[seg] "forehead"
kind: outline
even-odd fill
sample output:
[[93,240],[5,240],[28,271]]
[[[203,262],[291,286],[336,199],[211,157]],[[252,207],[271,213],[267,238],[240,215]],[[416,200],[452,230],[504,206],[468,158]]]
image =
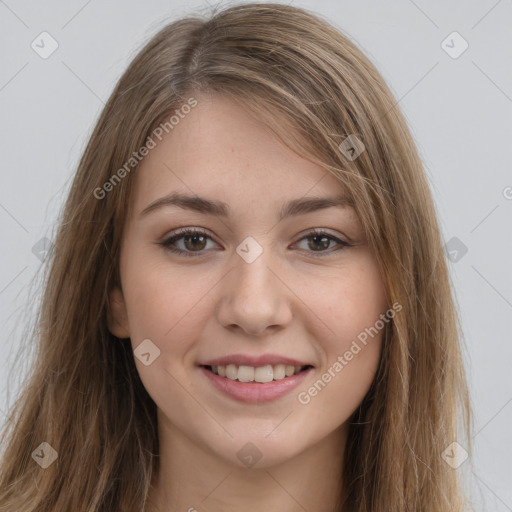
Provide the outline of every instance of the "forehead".
[[198,104],[179,120],[168,133],[164,133],[161,141],[155,138],[156,145],[143,160],[136,171],[134,197],[135,212],[139,212],[150,202],[173,191],[214,198],[232,205],[234,210],[252,208],[276,208],[284,202],[304,196],[341,196],[345,189],[332,174],[316,164],[304,158],[285,145],[265,124],[229,98],[218,95],[195,95]]

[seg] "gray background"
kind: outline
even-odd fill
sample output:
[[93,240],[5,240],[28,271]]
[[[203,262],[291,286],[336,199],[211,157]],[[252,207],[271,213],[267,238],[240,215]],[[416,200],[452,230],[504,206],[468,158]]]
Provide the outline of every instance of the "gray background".
[[[512,300],[511,256],[512,252],[512,157],[510,152],[512,129],[512,5],[510,0],[456,1],[396,0],[385,2],[310,1],[294,2],[324,16],[354,39],[381,71],[404,111],[425,163],[438,210],[465,335],[465,354],[475,414],[473,467],[467,461],[458,468],[467,476],[478,510],[512,512],[512,381],[510,377]],[[55,220],[84,144],[105,102],[124,69],[144,41],[166,23],[194,9],[208,9],[206,1],[152,1],[86,0],[35,2],[15,0],[0,0],[1,65],[0,70],[0,126],[2,155],[0,175],[0,229],[2,244],[0,255],[0,351],[0,422],[12,403],[27,356],[14,360],[24,329],[31,314],[29,291],[41,269],[41,238],[52,239]],[[39,34],[46,30],[60,46],[45,60],[30,47],[33,41],[41,46]],[[450,36],[456,30],[470,46],[459,56],[464,41]]]

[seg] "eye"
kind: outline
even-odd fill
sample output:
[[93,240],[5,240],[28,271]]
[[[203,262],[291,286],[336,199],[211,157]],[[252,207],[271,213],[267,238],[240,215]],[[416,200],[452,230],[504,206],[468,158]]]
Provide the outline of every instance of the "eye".
[[[176,233],[159,244],[166,249],[174,253],[186,256],[194,256],[194,253],[202,252],[206,245],[206,241],[211,239],[206,232],[195,229],[186,228]],[[181,241],[183,238],[185,249],[175,248],[177,241]]]
[[[352,245],[322,230],[315,229],[311,231],[298,242],[305,240],[309,240],[306,245],[313,250],[307,252],[318,253],[311,256],[318,257],[325,256],[333,252],[344,248],[345,247],[351,247]],[[329,248],[331,242],[335,242],[338,246],[338,248],[330,251],[324,250]]]
[[[188,257],[191,256],[201,255],[206,247],[207,243],[211,238],[206,232],[196,229],[186,228],[179,231],[163,241],[158,243],[164,248],[174,253]],[[305,251],[319,254],[311,254],[315,257],[322,256],[329,254],[335,251],[327,251],[330,247],[331,243],[334,242],[339,246],[334,250],[339,250],[345,247],[351,247],[352,245],[324,231],[315,229],[310,232],[298,242],[309,240],[307,247],[313,250]],[[183,241],[183,248],[177,248],[179,242]]]

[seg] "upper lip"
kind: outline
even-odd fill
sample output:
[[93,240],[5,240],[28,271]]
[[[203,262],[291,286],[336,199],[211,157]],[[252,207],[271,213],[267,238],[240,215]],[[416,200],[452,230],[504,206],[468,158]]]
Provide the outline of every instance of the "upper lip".
[[308,363],[284,356],[275,354],[268,354],[257,356],[252,356],[240,354],[233,354],[233,355],[212,359],[200,364],[200,366],[226,366],[230,364],[256,367],[261,366],[272,365],[272,366],[280,364],[296,366],[313,366]]

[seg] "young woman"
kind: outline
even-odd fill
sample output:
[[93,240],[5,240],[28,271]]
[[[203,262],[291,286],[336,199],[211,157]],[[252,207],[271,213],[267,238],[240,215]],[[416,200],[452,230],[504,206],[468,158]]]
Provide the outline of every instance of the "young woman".
[[50,265],[37,331],[38,354],[25,388],[7,422],[0,478],[0,511],[86,512],[248,511],[459,512],[466,510],[457,469],[447,462],[446,450],[469,446],[470,407],[459,345],[460,331],[433,201],[417,150],[394,98],[373,65],[343,34],[315,15],[293,6],[254,3],[225,8],[206,20],[191,16],[164,27],[140,52],[117,84],[87,145],[65,205]]

